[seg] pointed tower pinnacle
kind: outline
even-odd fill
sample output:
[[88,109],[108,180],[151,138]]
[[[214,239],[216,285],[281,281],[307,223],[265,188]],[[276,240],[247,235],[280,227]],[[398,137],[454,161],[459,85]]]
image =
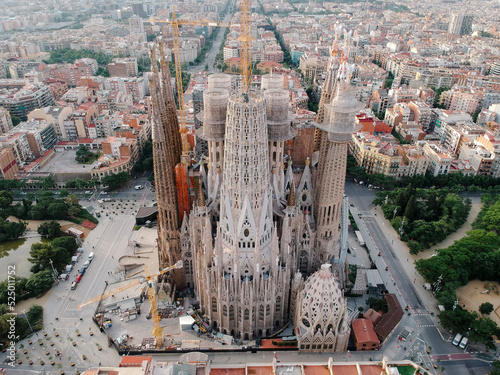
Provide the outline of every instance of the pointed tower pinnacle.
[[295,190],[293,182],[291,185],[291,189],[289,195],[287,205],[287,207],[295,207]]
[[335,92],[333,98],[329,104],[325,104],[325,117],[322,124],[315,124],[317,128],[323,132],[320,153],[318,173],[321,173],[320,184],[316,185],[318,189],[315,208],[317,213],[317,247],[319,254],[323,259],[340,258],[340,217],[345,185],[345,176],[348,144],[352,138],[352,134],[356,131],[355,115],[365,106],[355,98],[355,91],[350,84],[350,71],[345,59],[340,65],[335,86]]

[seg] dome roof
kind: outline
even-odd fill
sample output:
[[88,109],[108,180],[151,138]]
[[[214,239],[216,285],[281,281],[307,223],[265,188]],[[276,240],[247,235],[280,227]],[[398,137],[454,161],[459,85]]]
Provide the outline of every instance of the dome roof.
[[330,264],[323,264],[320,269],[309,277],[305,283],[302,291],[300,295],[300,301],[303,318],[301,323],[305,326],[316,328],[318,325],[323,326],[332,324],[334,327],[338,322],[339,318],[342,313],[344,303],[343,294],[340,288],[339,282],[332,273]]

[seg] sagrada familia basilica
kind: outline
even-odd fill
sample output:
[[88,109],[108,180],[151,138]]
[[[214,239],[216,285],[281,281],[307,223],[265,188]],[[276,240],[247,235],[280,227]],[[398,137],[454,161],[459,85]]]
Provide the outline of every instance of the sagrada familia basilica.
[[203,96],[204,110],[198,115],[203,125],[196,130],[196,136],[208,143],[208,155],[197,164],[197,178],[192,188],[196,197],[190,211],[182,212],[180,206],[178,172],[188,171],[190,162],[182,157],[182,142],[167,64],[160,43],[151,46],[153,73],[150,80],[152,109],[154,161],[158,210],[158,244],[161,264],[166,265],[183,259],[184,267],[172,276],[177,286],[193,288],[203,313],[213,330],[244,339],[269,336],[292,320],[301,351],[346,351],[350,331],[343,291],[346,263],[346,231],[344,187],[348,144],[355,129],[354,117],[363,107],[356,99],[350,84],[350,69],[338,51],[332,52],[316,122],[316,154],[309,159],[302,170],[293,169],[293,160],[286,161],[285,144],[297,134],[292,124],[294,119],[288,91],[284,89],[283,75],[262,75],[261,89],[241,93],[232,89],[232,76],[221,74],[210,75]]

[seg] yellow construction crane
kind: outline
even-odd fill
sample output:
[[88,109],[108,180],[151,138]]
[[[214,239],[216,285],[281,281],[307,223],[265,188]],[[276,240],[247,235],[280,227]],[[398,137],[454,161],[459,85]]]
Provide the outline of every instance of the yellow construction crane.
[[175,265],[166,268],[153,275],[149,275],[147,269],[145,269],[146,277],[134,281],[121,287],[108,292],[99,296],[97,296],[88,301],[78,305],[78,309],[81,309],[89,305],[102,300],[139,284],[146,282],[151,311],[151,315],[154,327],[152,335],[156,338],[156,343],[157,347],[161,347],[163,342],[162,337],[163,329],[160,325],[160,317],[157,310],[157,305],[154,284],[154,279],[174,269],[179,269],[183,267],[183,263],[180,259]]
[[182,74],[180,57],[179,34],[179,26],[185,25],[217,27],[229,27],[231,24],[220,22],[215,22],[208,20],[184,20],[176,18],[175,7],[172,12],[172,20],[166,20],[150,19],[149,21],[153,24],[157,22],[164,23],[168,23],[172,25],[172,33],[173,49],[175,58],[176,78],[176,82],[178,97],[181,139],[182,139],[183,156],[187,156],[189,152],[189,146],[187,136],[187,131],[184,98],[184,92],[182,82]]

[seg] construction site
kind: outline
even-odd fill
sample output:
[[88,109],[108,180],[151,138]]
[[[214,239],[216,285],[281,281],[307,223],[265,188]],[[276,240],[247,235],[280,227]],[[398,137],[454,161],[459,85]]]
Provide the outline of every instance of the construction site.
[[[336,45],[339,41],[338,33],[333,43],[326,82],[314,133],[308,131],[309,143],[316,140],[315,149],[303,150],[294,140],[298,133],[295,122],[297,111],[282,75],[263,75],[257,87],[253,85],[251,47],[252,40],[251,9],[248,1],[242,0],[239,12],[240,75],[213,74],[208,77],[208,86],[203,93],[203,106],[197,116],[199,127],[187,127],[179,52],[179,26],[207,24],[199,21],[177,19],[173,10],[171,20],[150,20],[167,23],[172,36],[177,92],[175,98],[166,51],[170,49],[163,37],[150,44],[152,74],[148,78],[151,97],[150,109],[157,211],[156,229],[140,228],[130,240],[128,253],[119,259],[120,276],[115,283],[106,283],[104,293],[78,305],[80,309],[96,303],[94,321],[119,352],[206,350],[236,348],[253,350],[262,338],[294,337],[292,346],[306,351],[347,351],[352,309],[347,310],[347,301],[343,296],[347,272],[348,228],[348,204],[344,194],[347,147],[355,128],[355,115],[364,106],[356,98],[350,83],[350,72],[347,60]],[[323,314],[321,326],[312,325],[308,318]],[[330,306],[313,312],[321,302]],[[310,284],[316,278],[323,280],[320,286]],[[211,27],[228,26],[221,23],[209,23]],[[293,167],[293,157],[301,167]],[[201,144],[207,153],[198,152]]]

